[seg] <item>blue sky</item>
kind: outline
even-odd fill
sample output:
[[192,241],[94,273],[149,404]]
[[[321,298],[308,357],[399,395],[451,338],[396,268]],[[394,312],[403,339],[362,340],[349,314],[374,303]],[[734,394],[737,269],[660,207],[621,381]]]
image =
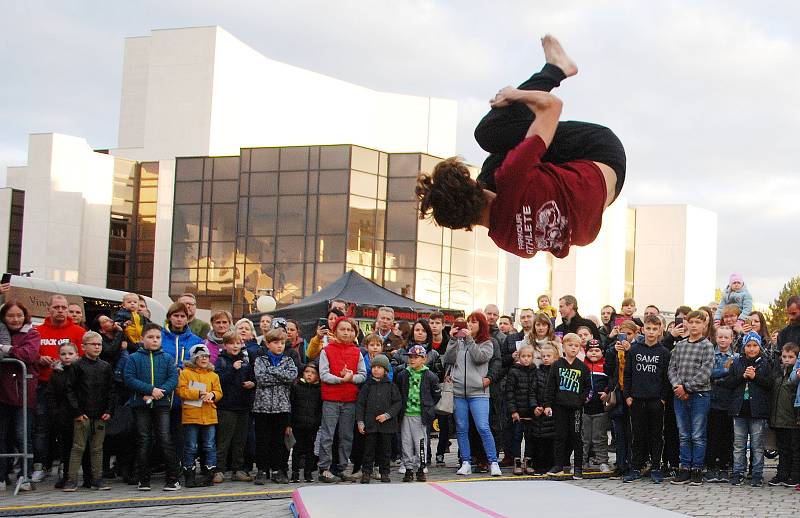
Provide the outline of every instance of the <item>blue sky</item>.
[[458,152],[472,163],[480,163],[485,155],[473,142],[472,131],[493,92],[505,85],[517,83],[543,63],[538,38],[547,31],[557,35],[579,65],[579,75],[564,82],[557,93],[565,102],[564,118],[595,121],[611,127],[621,137],[628,153],[628,176],[624,193],[631,203],[689,203],[716,211],[719,216],[718,282],[722,288],[732,270],[741,273],[757,300],[768,303],[791,276],[796,275],[800,245],[790,237],[791,222],[799,216],[800,123],[800,44],[796,28],[800,23],[800,5],[795,2],[690,1],[652,2],[614,0],[560,1],[312,1],[274,2],[252,1],[87,1],[56,2],[8,0],[2,3],[0,59],[4,78],[0,87],[0,179],[6,166],[26,162],[28,133],[59,132],[85,137],[93,148],[115,147],[119,112],[123,38],[148,34],[154,28],[218,25],[271,58],[379,90],[456,99],[459,103]]

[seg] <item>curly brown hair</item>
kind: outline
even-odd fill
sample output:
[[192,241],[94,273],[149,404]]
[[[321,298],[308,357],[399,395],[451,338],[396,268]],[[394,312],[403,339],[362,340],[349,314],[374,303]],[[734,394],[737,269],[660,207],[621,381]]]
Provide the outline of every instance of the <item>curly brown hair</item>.
[[419,173],[415,192],[419,200],[419,219],[425,219],[431,213],[433,219],[437,225],[452,229],[464,229],[470,231],[478,222],[487,203],[482,187],[470,177],[469,169],[459,157],[452,157],[438,163],[435,167],[432,174]]

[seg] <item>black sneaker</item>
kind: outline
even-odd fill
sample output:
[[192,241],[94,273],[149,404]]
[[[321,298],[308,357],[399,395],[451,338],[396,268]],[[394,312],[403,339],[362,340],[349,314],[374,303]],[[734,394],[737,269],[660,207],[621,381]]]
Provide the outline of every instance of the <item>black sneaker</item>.
[[105,483],[103,479],[96,479],[91,482],[91,486],[94,490],[98,490],[102,491],[111,489],[111,486],[109,484]]
[[788,481],[788,477],[782,474],[778,474],[769,481],[768,484],[770,486],[784,486]]
[[722,483],[726,483],[730,482],[730,479],[728,475],[729,472],[727,468],[722,469],[718,470],[717,475],[717,482]]
[[371,473],[364,471],[362,474],[360,482],[362,484],[369,484],[371,483],[372,475]]
[[279,484],[288,484],[289,480],[285,473],[281,471],[274,471],[271,478],[274,483]]
[[783,485],[786,487],[794,487],[798,485],[798,480],[794,478],[789,478]]
[[319,473],[318,480],[325,483],[336,483],[340,480],[335,476],[328,470],[324,470]]
[[164,491],[177,491],[181,489],[181,485],[177,479],[168,479],[165,483],[164,487],[163,488]]
[[609,475],[609,479],[614,480],[618,480],[622,479],[625,474],[623,470],[619,468],[615,468]]
[[720,481],[719,478],[717,470],[712,469],[708,469],[703,477],[703,481],[709,483],[715,483]]
[[55,483],[54,487],[57,489],[63,489],[65,485],[66,481],[66,477],[62,477]]
[[738,486],[743,484],[744,478],[742,474],[740,473],[734,473],[730,479],[730,483],[735,486]]
[[265,485],[267,481],[268,478],[266,472],[259,470],[257,473],[256,477],[254,479],[254,484],[259,485]]
[[445,460],[444,455],[436,455],[435,458],[436,464],[439,465],[443,465],[445,464]]
[[300,476],[298,471],[292,471],[291,475],[290,482],[295,483],[299,483],[300,479]]
[[414,472],[411,470],[407,470],[404,475],[403,479],[401,480],[404,482],[413,482],[414,480]]
[[751,480],[751,487],[762,487],[763,485],[763,478],[759,476],[753,476]]
[[380,475],[380,481],[383,483],[390,483],[391,481],[390,476],[388,473],[384,473]]
[[77,491],[77,484],[75,481],[71,480],[66,480],[63,486],[62,491],[67,492],[73,492]]
[[699,486],[703,484],[702,470],[698,469],[692,469],[691,472],[689,485],[695,486]]
[[419,482],[426,482],[427,478],[426,474],[422,468],[421,468],[417,471],[416,476],[416,480]]
[[582,480],[583,478],[583,472],[582,467],[577,466],[573,469],[573,473],[572,478],[576,480]]
[[314,482],[314,478],[313,473],[309,471],[305,471],[304,474],[304,481],[307,483],[312,483]]
[[691,477],[690,473],[688,469],[680,468],[677,472],[675,476],[669,483],[674,484],[680,485],[688,483],[690,481]]
[[138,486],[138,490],[141,491],[150,491],[151,489],[150,479],[148,478],[143,478],[139,480]]

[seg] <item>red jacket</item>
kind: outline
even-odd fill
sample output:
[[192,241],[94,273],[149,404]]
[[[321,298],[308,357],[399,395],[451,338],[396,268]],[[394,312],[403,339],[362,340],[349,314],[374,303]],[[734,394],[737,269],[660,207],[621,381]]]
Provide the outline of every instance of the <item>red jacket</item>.
[[[360,349],[353,344],[345,344],[337,342],[331,342],[322,351],[327,357],[331,373],[339,377],[342,370],[346,367],[356,374],[361,356]],[[355,402],[358,398],[358,386],[353,382],[334,384],[322,382],[321,385],[322,401],[351,402]]]
[[[36,328],[41,336],[41,344],[39,352],[40,356],[49,356],[55,359],[59,359],[59,347],[62,343],[71,342],[75,344],[78,348],[78,354],[82,356],[83,352],[82,345],[82,338],[86,331],[81,327],[76,324],[68,317],[62,326],[55,326],[48,317],[41,325]],[[51,367],[40,362],[39,378],[40,382],[45,382],[49,381],[52,371]]]
[[[22,329],[16,332],[11,332],[11,350],[6,357],[21,360],[26,364],[27,372],[33,376],[27,382],[28,408],[35,408],[39,373],[39,361],[40,335],[36,329],[29,325],[25,325]],[[0,402],[9,406],[22,407],[23,401],[22,368],[15,362],[3,362],[0,366]]]

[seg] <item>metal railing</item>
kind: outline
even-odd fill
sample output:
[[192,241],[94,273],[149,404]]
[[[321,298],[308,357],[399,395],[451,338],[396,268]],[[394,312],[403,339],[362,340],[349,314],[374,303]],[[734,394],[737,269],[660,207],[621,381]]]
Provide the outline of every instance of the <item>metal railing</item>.
[[[20,475],[17,479],[14,495],[17,495],[23,484],[31,484],[28,474],[28,461],[33,458],[33,454],[28,451],[28,432],[28,380],[32,378],[28,373],[26,364],[21,360],[14,358],[1,358],[0,363],[15,363],[20,366],[22,374],[22,428],[24,436],[21,438],[17,438],[17,441],[22,443],[22,452],[0,454],[0,458],[21,458],[22,464],[22,470]],[[14,429],[13,433],[17,433]]]

